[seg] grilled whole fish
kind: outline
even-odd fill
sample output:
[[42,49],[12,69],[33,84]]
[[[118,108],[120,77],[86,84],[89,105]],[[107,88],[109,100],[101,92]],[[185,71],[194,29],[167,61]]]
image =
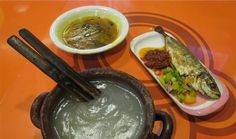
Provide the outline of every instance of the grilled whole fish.
[[174,68],[180,73],[181,77],[185,78],[189,78],[193,81],[189,83],[188,84],[197,91],[198,91],[203,95],[209,97],[213,99],[218,99],[221,95],[218,87],[214,79],[201,63],[199,61],[189,50],[188,48],[184,46],[181,42],[167,35],[164,31],[160,26],[159,26],[155,28],[155,31],[163,35],[165,39],[165,48],[169,53],[171,57],[171,63]]

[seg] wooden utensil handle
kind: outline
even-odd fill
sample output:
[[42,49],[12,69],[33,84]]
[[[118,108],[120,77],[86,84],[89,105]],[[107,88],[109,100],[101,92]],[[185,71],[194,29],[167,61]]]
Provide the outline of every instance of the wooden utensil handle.
[[100,91],[81,77],[80,77],[78,73],[71,68],[67,63],[55,54],[45,45],[35,36],[29,31],[26,29],[21,29],[19,32],[20,36],[30,44],[35,50],[39,52],[39,54],[53,65],[79,85],[84,92],[88,92],[89,93],[95,97],[95,96],[100,94]]
[[8,39],[8,43],[15,49],[20,53],[32,63],[35,65],[42,71],[54,80],[60,85],[65,88],[68,92],[72,92],[87,101],[94,98],[93,97],[88,93],[83,92],[83,90],[76,85],[73,81],[56,68],[50,65],[51,64],[44,59],[37,53],[26,44],[18,38],[15,36],[13,36]]

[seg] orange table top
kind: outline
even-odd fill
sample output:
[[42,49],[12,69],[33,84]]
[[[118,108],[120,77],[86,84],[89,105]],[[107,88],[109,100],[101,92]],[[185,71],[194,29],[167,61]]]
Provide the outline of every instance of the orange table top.
[[[17,52],[7,45],[6,41],[8,37],[14,34],[18,34],[18,30],[22,28],[26,28],[33,32],[39,38],[51,49],[78,71],[82,71],[89,68],[98,67],[111,67],[128,73],[142,81],[149,90],[154,100],[154,103],[157,109],[168,112],[174,120],[174,131],[172,137],[176,139],[184,139],[205,138],[214,139],[220,137],[229,138],[236,138],[236,76],[236,53],[235,29],[236,21],[236,2],[170,2],[148,1],[137,1],[127,0],[122,2],[118,0],[110,1],[96,1],[50,2],[0,2],[0,104],[0,139],[42,139],[40,131],[31,123],[29,115],[30,108],[34,98],[43,92],[51,90],[56,83],[44,74]],[[159,86],[141,65],[130,51],[130,41],[136,36],[151,30],[156,25],[161,25],[179,38],[188,45],[195,55],[208,67],[226,85],[230,92],[230,98],[224,107],[218,112],[208,116],[202,117],[196,117],[190,116],[182,112],[162,90]],[[101,54],[86,56],[74,55],[63,52],[55,47],[52,43],[49,37],[49,29],[52,22],[57,16],[66,11],[83,5],[102,5],[114,8],[125,14],[130,24],[130,28],[129,33],[125,41],[117,47],[111,50]],[[157,123],[153,132],[159,132],[160,123]]]

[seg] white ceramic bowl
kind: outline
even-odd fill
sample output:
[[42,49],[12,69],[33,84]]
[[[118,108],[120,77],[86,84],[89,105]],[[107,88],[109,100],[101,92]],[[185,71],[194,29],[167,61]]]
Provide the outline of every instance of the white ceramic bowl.
[[[128,33],[129,27],[129,26],[128,22],[126,18],[123,14],[116,10],[108,7],[100,6],[86,6],[82,7],[76,8],[66,12],[61,15],[55,20],[51,26],[50,31],[50,35],[51,39],[56,46],[62,50],[70,53],[81,54],[93,54],[103,52],[112,48],[116,46],[124,40]],[[119,32],[117,38],[111,43],[107,45],[98,48],[92,49],[82,49],[72,48],[66,45],[64,41],[62,39],[62,34],[67,25],[74,21],[88,16],[97,16],[103,18],[107,18],[112,21],[116,24]]]

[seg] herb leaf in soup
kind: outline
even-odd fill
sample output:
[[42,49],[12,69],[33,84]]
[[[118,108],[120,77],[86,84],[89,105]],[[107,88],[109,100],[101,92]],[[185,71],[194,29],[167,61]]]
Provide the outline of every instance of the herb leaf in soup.
[[118,32],[116,24],[111,21],[111,20],[94,16],[90,17],[88,17],[77,20],[69,24],[65,29],[62,36],[65,43],[70,47],[81,49],[89,49],[98,48],[108,44],[112,42],[117,38]]

